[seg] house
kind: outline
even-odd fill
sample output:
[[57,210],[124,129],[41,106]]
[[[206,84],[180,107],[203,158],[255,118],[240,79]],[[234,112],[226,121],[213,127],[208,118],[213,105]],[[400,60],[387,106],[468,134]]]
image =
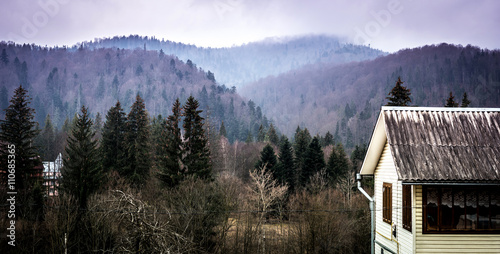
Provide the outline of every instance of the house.
[[47,196],[58,196],[58,192],[59,180],[61,176],[61,169],[63,165],[63,162],[61,153],[59,153],[59,154],[54,162],[45,161],[41,164],[43,164],[43,177],[44,181],[43,185],[44,185],[47,191]]
[[382,107],[360,172],[361,176],[374,176],[374,246],[375,253],[500,253],[500,109],[461,108],[391,107]]

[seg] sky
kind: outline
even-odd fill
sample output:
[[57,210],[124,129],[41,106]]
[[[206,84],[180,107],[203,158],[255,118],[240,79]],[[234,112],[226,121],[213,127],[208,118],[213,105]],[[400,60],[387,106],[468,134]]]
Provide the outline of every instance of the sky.
[[389,52],[395,52],[401,49],[445,42],[453,44],[472,45],[490,49],[500,49],[500,1],[494,0],[309,0],[162,0],[155,1],[119,0],[2,0],[0,12],[0,41],[13,41],[17,43],[33,43],[44,46],[72,46],[80,42],[116,36],[130,35],[153,36],[157,38],[205,47],[228,47],[265,39],[271,37],[284,37],[317,34],[339,36],[347,42],[366,45]]

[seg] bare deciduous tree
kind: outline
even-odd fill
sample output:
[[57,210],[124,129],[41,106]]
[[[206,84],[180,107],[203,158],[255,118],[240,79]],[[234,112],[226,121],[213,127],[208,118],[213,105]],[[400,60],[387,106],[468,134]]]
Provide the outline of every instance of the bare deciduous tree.
[[120,240],[123,242],[119,245],[119,252],[129,252],[138,253],[139,250],[144,253],[148,252],[155,253],[190,253],[193,249],[194,244],[182,235],[178,234],[170,223],[171,215],[169,211],[165,209],[160,211],[157,207],[151,206],[142,201],[133,195],[116,189],[112,193],[110,201],[113,205],[118,214],[117,218],[121,225],[128,229],[128,234]]
[[288,189],[288,185],[282,185],[278,184],[277,180],[273,178],[271,173],[266,170],[265,164],[264,167],[260,169],[255,169],[250,172],[251,183],[247,188],[251,194],[249,197],[250,200],[261,214],[261,217],[265,215],[265,214],[273,204],[279,202],[283,200]]

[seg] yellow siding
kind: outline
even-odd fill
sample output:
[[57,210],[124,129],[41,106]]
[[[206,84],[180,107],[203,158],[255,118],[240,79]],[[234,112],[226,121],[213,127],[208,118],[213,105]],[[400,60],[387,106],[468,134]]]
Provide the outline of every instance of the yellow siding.
[[416,207],[415,212],[415,227],[416,253],[500,253],[500,235],[490,235],[492,234],[476,235],[450,234],[422,234],[422,186],[414,186],[416,198],[415,203]]
[[[375,240],[397,253],[410,253],[414,252],[413,245],[413,234],[402,227],[402,188],[401,181],[398,181],[398,177],[390,148],[386,142],[375,172],[375,207],[376,211],[375,215],[376,227]],[[382,212],[383,207],[382,194],[382,186],[384,182],[387,183],[392,183],[392,204],[393,208],[392,215],[392,220],[397,228],[397,238],[391,237],[391,226],[387,223],[383,221]],[[375,253],[381,253],[381,246],[376,244]]]

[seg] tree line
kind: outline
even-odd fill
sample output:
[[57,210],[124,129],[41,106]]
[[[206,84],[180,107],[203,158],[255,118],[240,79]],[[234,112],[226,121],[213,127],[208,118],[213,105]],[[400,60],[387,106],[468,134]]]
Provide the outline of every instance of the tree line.
[[[358,202],[349,174],[359,166],[365,148],[361,147],[348,159],[340,144],[333,146],[333,135],[311,137],[307,129],[298,128],[292,144],[284,135],[280,138],[272,125],[266,130],[263,126],[255,139],[230,144],[224,134],[223,124],[218,128],[209,124],[202,116],[198,101],[190,96],[183,105],[177,99],[172,106],[172,112],[166,119],[160,115],[151,119],[139,94],[127,115],[119,102],[109,109],[104,120],[98,115],[92,119],[87,107],[82,106],[81,111],[60,130],[48,135],[53,128],[48,117],[44,130],[37,129],[27,90],[20,86],[16,90],[6,110],[6,119],[1,122],[2,149],[4,144],[15,143],[20,152],[16,157],[22,164],[16,170],[16,184],[19,188],[18,212],[17,216],[19,252],[31,252],[36,248],[38,253],[79,252],[120,252],[225,253],[258,252],[278,248],[292,252],[315,251],[330,252],[362,250],[364,245],[354,247],[354,242],[346,241],[335,245],[325,244],[332,238],[343,236],[352,239],[368,236],[362,226],[352,228],[348,231],[329,231],[321,224],[327,222],[341,229],[340,221],[368,223],[364,202]],[[58,196],[48,196],[43,185],[41,161],[37,151],[49,152],[50,148],[39,149],[33,144],[48,145],[43,142],[48,137],[56,138],[66,127],[68,131],[64,145],[63,167]],[[315,216],[313,221],[310,214],[298,214],[292,211],[308,209],[309,205],[314,209],[325,210],[349,209],[349,213],[341,216],[335,213]],[[285,245],[280,241],[263,243],[263,239],[270,236],[298,243]],[[311,203],[311,198],[324,199],[333,198],[337,201]],[[2,150],[2,165],[6,165],[6,151]],[[2,187],[7,180],[6,172],[2,172]],[[328,238],[320,240],[312,237],[319,234]],[[2,217],[1,224],[6,226],[10,221]],[[272,226],[275,220],[281,223],[281,228]],[[7,246],[2,244],[2,250],[10,251]],[[256,211],[247,213],[230,211]],[[278,145],[279,153],[273,151]],[[328,163],[324,161],[327,153]]]

